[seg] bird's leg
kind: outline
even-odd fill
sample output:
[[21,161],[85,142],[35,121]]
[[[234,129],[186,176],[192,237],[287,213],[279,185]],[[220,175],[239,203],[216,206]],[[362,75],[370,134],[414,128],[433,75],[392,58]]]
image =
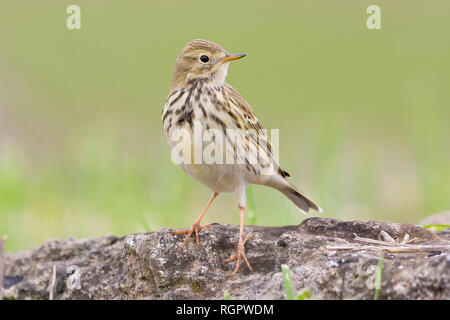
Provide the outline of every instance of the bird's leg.
[[227,263],[232,261],[237,260],[234,271],[230,278],[232,280],[237,273],[241,264],[242,260],[246,263],[247,267],[252,271],[252,268],[246,256],[244,246],[247,241],[252,237],[252,233],[248,234],[245,238],[243,238],[244,224],[245,208],[243,207],[239,207],[240,211],[240,225],[239,238],[237,246],[235,255],[223,261],[223,263]]
[[180,251],[182,251],[187,243],[193,232],[194,234],[195,232],[195,237],[196,243],[198,248],[200,248],[200,244],[198,234],[199,230],[206,229],[204,228],[208,228],[213,224],[209,224],[204,226],[200,226],[200,222],[203,217],[207,211],[207,210],[217,196],[219,194],[215,191],[205,207],[200,215],[191,227],[183,230],[170,232],[172,233],[171,234],[177,235],[178,234],[187,234],[183,242],[180,247]]

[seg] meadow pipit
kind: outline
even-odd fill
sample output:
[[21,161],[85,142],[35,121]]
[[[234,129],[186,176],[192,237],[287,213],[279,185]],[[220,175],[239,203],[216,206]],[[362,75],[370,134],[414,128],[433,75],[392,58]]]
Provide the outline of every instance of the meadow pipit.
[[266,132],[262,127],[250,106],[236,90],[224,81],[230,62],[242,58],[245,54],[229,54],[220,45],[204,40],[193,40],[186,45],[176,60],[171,87],[162,115],[165,134],[172,151],[172,160],[175,151],[183,150],[183,160],[179,164],[185,172],[212,189],[212,196],[208,203],[192,226],[185,230],[172,232],[175,234],[187,234],[180,248],[182,250],[193,233],[198,247],[199,245],[198,231],[211,225],[200,226],[200,222],[209,207],[219,193],[236,192],[238,199],[238,205],[240,212],[240,233],[235,255],[223,262],[237,261],[231,278],[236,275],[243,260],[251,271],[252,268],[245,254],[244,244],[253,234],[244,235],[244,217],[246,201],[245,188],[250,184],[261,184],[277,189],[295,203],[302,211],[307,212],[310,208],[321,211],[319,206],[288,182],[289,173],[281,169],[275,160]]

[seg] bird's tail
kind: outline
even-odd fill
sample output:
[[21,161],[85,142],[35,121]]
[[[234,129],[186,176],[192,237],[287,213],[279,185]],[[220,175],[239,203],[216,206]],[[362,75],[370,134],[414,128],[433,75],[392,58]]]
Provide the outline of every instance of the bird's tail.
[[312,209],[322,212],[322,209],[308,197],[305,195],[298,189],[294,186],[285,178],[289,176],[288,173],[280,169],[278,174],[267,176],[260,176],[260,180],[256,183],[268,186],[274,188],[278,190],[288,197],[295,205],[305,213]]
[[288,197],[294,204],[304,212],[306,213],[308,212],[310,208],[316,210],[322,213],[322,209],[315,203],[294,186],[292,184],[288,183],[288,185],[282,188],[277,189]]

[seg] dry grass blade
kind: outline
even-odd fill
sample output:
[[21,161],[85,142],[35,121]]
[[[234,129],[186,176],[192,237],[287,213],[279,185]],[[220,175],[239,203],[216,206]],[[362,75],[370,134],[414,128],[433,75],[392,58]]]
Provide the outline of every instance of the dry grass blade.
[[377,251],[378,250],[382,250],[386,251],[390,253],[398,253],[419,252],[425,252],[450,251],[450,245],[426,245],[408,246],[400,245],[396,247],[388,246],[363,245],[348,245],[346,246],[329,246],[324,248],[327,250],[373,250]]
[[393,238],[391,238],[393,242],[389,241],[384,241],[376,240],[368,238],[359,237],[358,235],[354,234],[355,240],[356,241],[362,242],[365,243],[375,244],[387,246],[396,246],[398,245]]
[[397,241],[386,232],[383,229],[380,233],[381,237],[383,238],[385,242],[394,243],[394,245]]
[[52,278],[51,283],[49,287],[49,300],[54,300],[54,294],[56,282],[56,265],[53,265]]
[[405,235],[405,237],[402,243],[396,243],[394,239],[387,234],[386,232],[382,231],[382,237],[388,240],[387,241],[383,241],[360,237],[354,233],[355,241],[365,243],[363,244],[358,244],[338,246],[329,246],[324,249],[331,250],[382,250],[386,251],[390,253],[401,253],[424,252],[450,251],[450,244],[416,245],[410,244],[416,240],[416,238],[409,240],[409,235]]

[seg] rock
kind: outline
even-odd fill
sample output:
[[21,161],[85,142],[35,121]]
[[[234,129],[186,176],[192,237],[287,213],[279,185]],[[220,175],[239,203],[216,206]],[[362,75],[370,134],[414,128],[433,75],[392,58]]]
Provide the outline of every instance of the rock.
[[431,225],[435,224],[440,225],[450,225],[450,211],[445,212],[439,213],[429,216],[420,222],[420,225]]
[[[179,246],[184,236],[171,235],[168,229],[142,234],[134,234],[123,237],[108,236],[94,239],[83,239],[51,240],[34,250],[5,254],[6,268],[3,286],[4,299],[49,299],[49,290],[53,289],[55,299],[222,299],[227,290],[233,299],[285,299],[281,265],[289,265],[294,292],[309,289],[312,299],[373,299],[375,279],[380,249],[383,248],[382,277],[379,299],[450,299],[450,232],[433,233],[419,226],[367,221],[343,221],[321,218],[309,218],[298,226],[270,227],[246,226],[245,233],[252,232],[253,236],[246,244],[247,255],[253,267],[253,273],[243,263],[238,274],[233,280],[229,279],[234,267],[234,263],[224,265],[220,262],[234,254],[238,233],[238,226],[217,224],[200,232],[201,249],[197,249],[194,241],[190,240],[184,251],[180,253]],[[399,241],[416,238],[412,243],[401,245],[389,242],[378,242],[382,231]],[[52,287],[52,273],[55,266],[56,276]]]

